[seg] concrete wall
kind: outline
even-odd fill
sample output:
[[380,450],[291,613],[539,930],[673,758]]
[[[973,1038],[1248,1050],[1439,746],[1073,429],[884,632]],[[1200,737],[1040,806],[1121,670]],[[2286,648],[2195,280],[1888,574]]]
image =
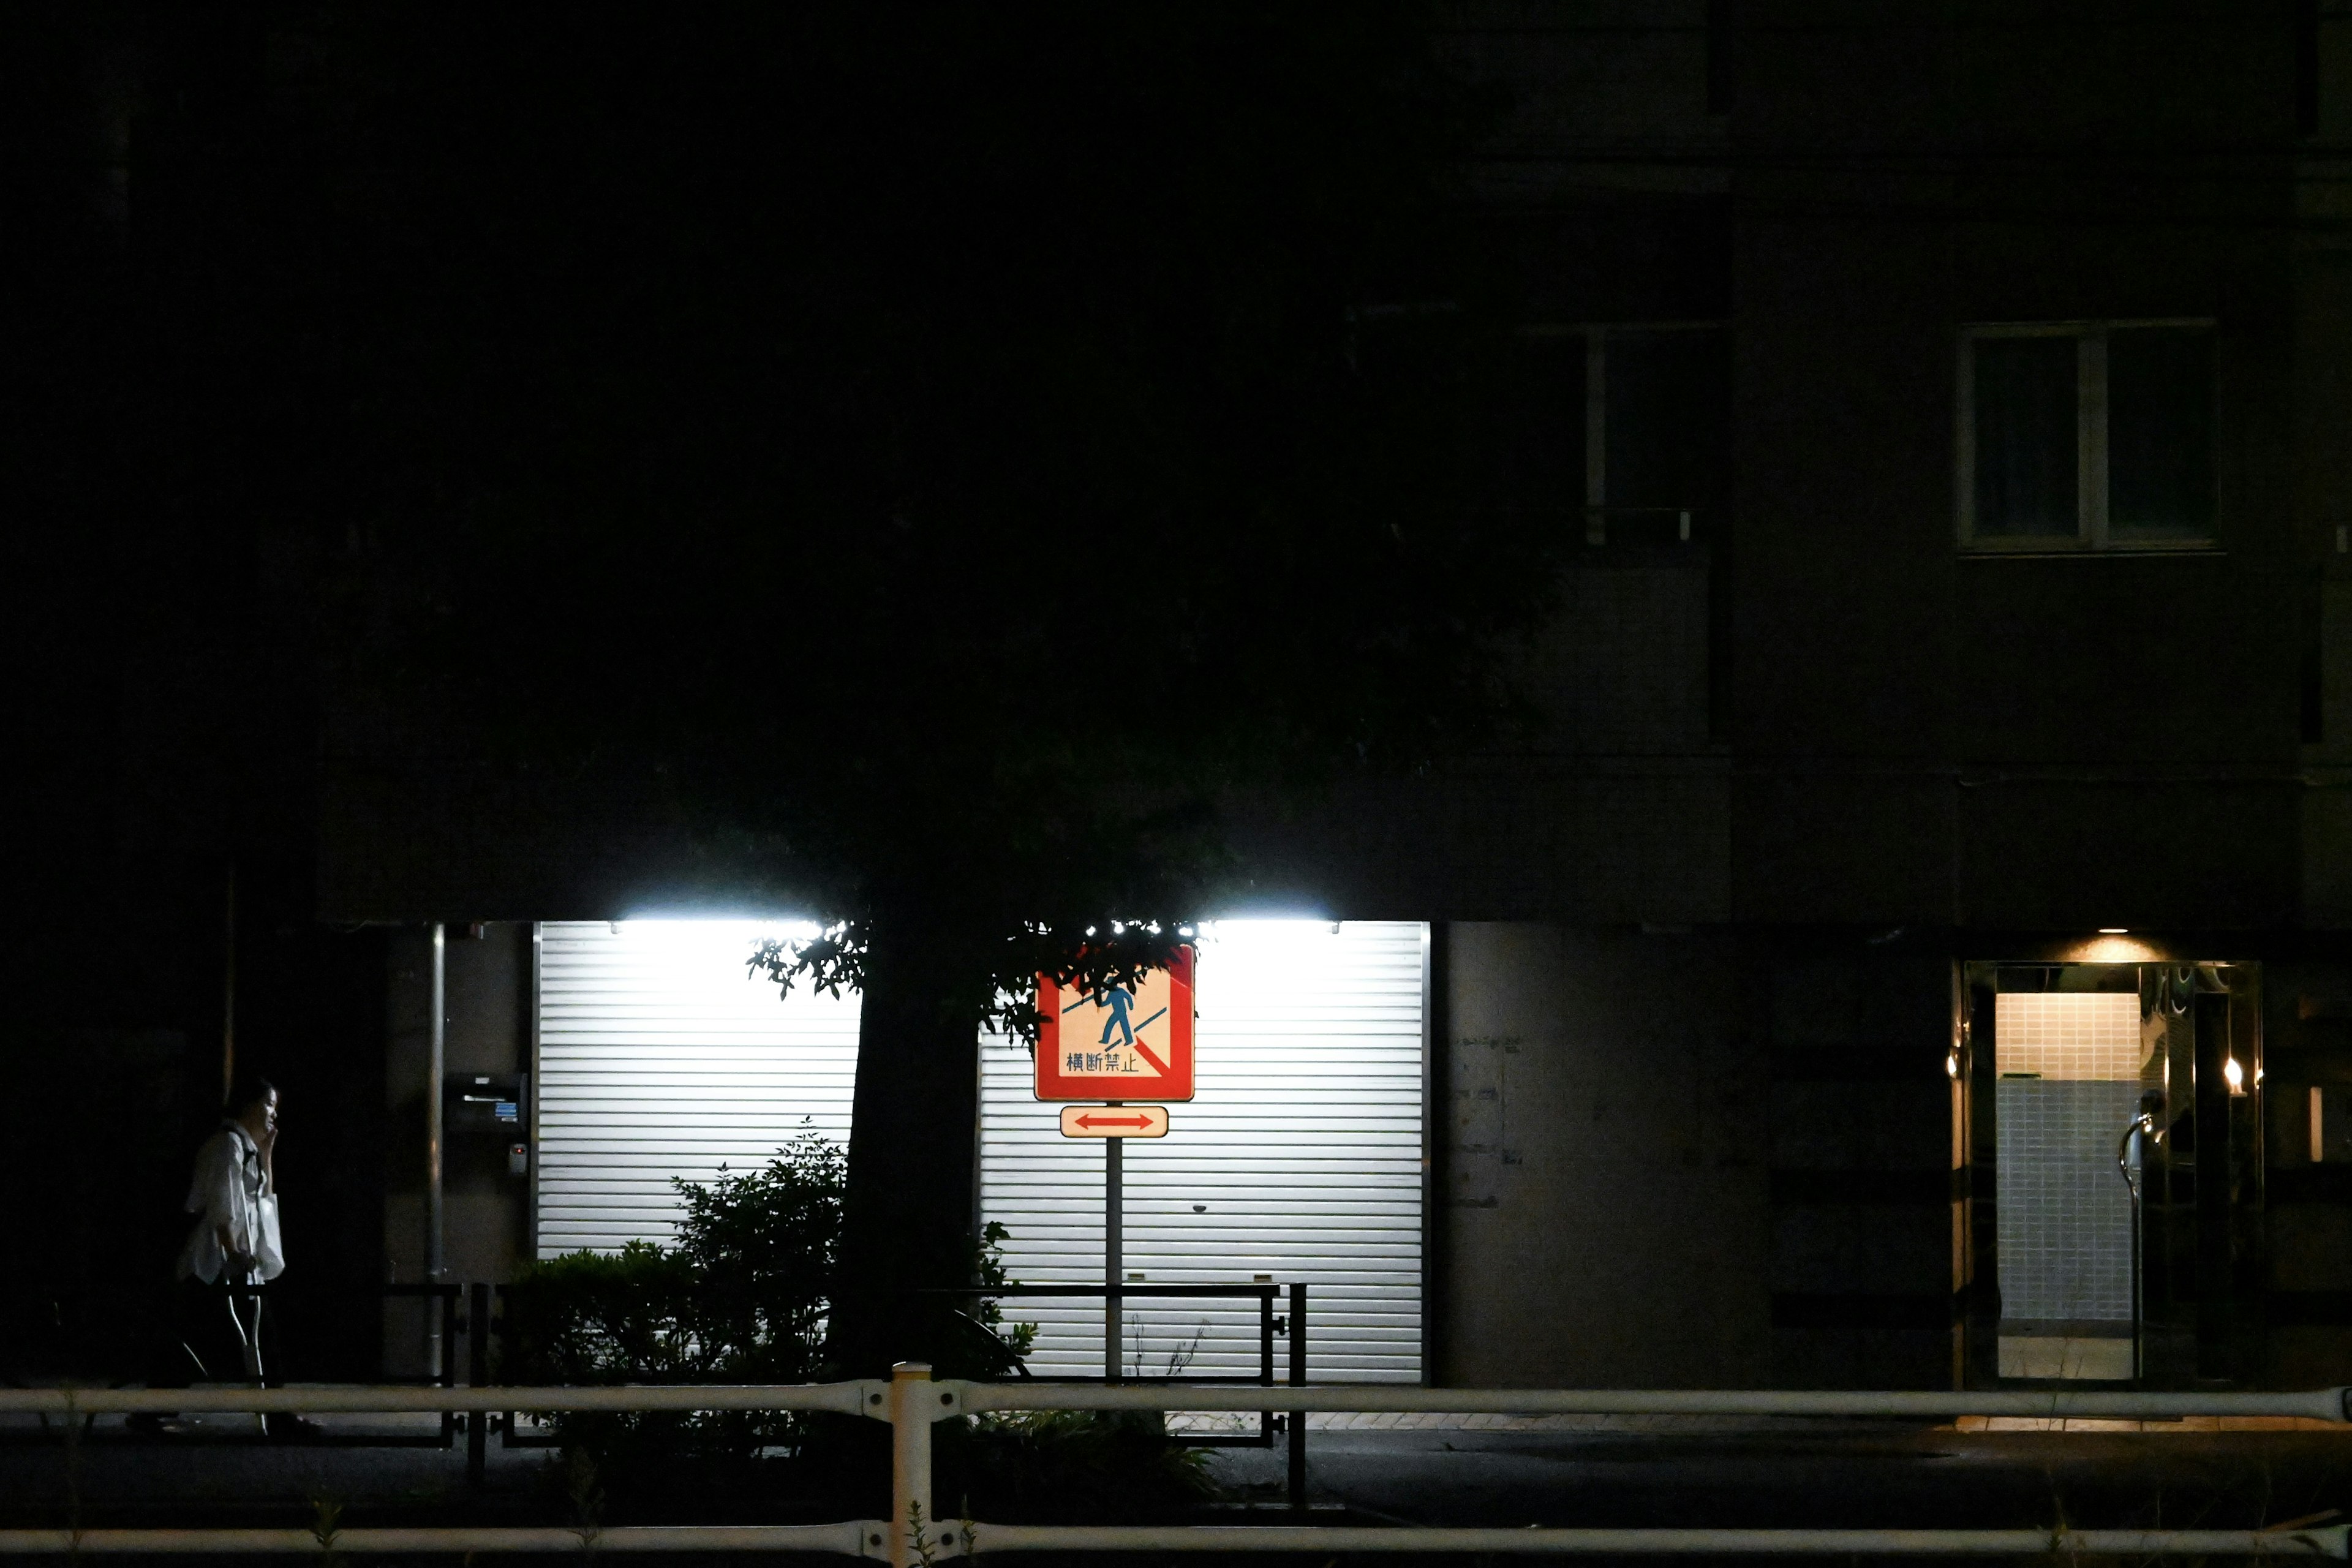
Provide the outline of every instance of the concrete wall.
[[1966,1173],[1957,1168],[1956,1086],[1943,1069],[1953,1038],[1952,967],[1947,954],[1829,932],[1795,941],[1750,931],[1649,934],[1636,929],[1457,922],[1442,929],[1433,1110],[1438,1133],[1432,1213],[1433,1373],[1442,1383],[1596,1386],[1951,1386],[1958,1374]]
[[1927,945],[1906,946],[1899,932],[1869,937],[1832,933],[1759,942],[1749,957],[1769,1022],[1767,1116],[1770,1130],[1772,1381],[1786,1387],[1954,1387],[1960,1375],[1962,1290],[1967,1274],[1958,1086],[1944,1068],[1955,1039],[1954,972],[1948,954]]
[[[1887,8],[1843,7],[1844,26],[1795,26],[1801,7],[1747,7],[1732,139],[1748,155],[1737,181],[1744,215],[1733,244],[1738,552],[1731,734],[1741,759],[1735,816],[1735,919],[2038,927],[2271,924],[2295,910],[2297,670],[2312,554],[2291,510],[2292,276],[2285,225],[2293,30],[2283,9],[2242,5],[2079,16],[2065,26],[1919,26]],[[2216,320],[2220,552],[2162,558],[1998,558],[1958,552],[1954,526],[1955,342],[1963,322],[2163,316]],[[1956,179],[1895,149],[2074,143],[2113,133],[2159,144],[2273,145],[2282,155],[2216,176],[2186,160],[2083,159],[2063,180],[1988,167]],[[1855,163],[1827,174],[1800,154],[1829,144]],[[2145,721],[2152,702],[2187,718],[2159,732]]]
[[1456,923],[1446,929],[1434,1114],[1440,1137],[1432,1268],[1444,1302],[1433,1334],[1433,1374],[1441,1384],[1570,1386],[1733,1386],[1756,1384],[1769,1360],[1766,1138],[1751,1017],[1743,1015],[1736,959],[1720,939],[1528,924]]
[[2313,1161],[2309,1120],[2310,1094],[2315,1086],[2336,1097],[2338,1107],[2352,1086],[2352,966],[2338,961],[2300,959],[2264,965],[2263,1096],[2269,1346],[2265,1382],[2279,1387],[2321,1386],[2352,1382],[2352,1162],[2342,1162],[2340,1142],[2323,1161]]

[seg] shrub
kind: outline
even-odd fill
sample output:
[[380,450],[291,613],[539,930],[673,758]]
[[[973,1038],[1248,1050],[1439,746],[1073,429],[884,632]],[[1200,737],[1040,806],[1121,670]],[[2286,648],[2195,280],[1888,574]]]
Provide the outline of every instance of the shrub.
[[980,1416],[960,1432],[939,1429],[938,1497],[957,1497],[974,1516],[1006,1523],[1177,1522],[1220,1490],[1207,1470],[1208,1450],[1171,1441],[1159,1412],[1037,1412]]
[[[721,1174],[709,1184],[676,1183],[685,1205],[675,1246],[632,1242],[614,1256],[583,1251],[530,1265],[509,1290],[501,1374],[515,1381],[579,1384],[806,1382],[819,1374],[826,1316],[835,1284],[845,1175],[842,1151],[814,1132],[803,1132],[758,1172]],[[805,1423],[787,1412],[565,1414],[554,1425],[566,1447],[586,1447],[615,1477],[675,1463],[746,1462],[767,1449],[798,1450]]]
[[[805,1131],[759,1171],[721,1173],[707,1184],[675,1181],[684,1205],[673,1246],[631,1241],[615,1255],[583,1251],[532,1264],[509,1290],[500,1375],[513,1382],[580,1384],[823,1382],[824,1338],[835,1295],[846,1168],[840,1147]],[[814,1429],[810,1417],[771,1412],[563,1414],[553,1424],[565,1447],[588,1451],[615,1485],[626,1488],[688,1464],[708,1470],[743,1465],[764,1454],[798,1455]],[[989,1378],[1018,1374],[1036,1329],[1028,1323],[1003,1330],[996,1301],[982,1298],[970,1310],[944,1302],[955,1347],[938,1375]],[[1001,1258],[1003,1226],[987,1226],[973,1274],[982,1287],[1007,1284]]]
[[845,1183],[845,1156],[836,1144],[804,1131],[762,1170],[737,1176],[725,1173],[706,1185],[674,1181],[686,1204],[672,1257],[681,1261],[692,1283],[688,1321],[707,1359],[705,1380],[786,1384],[814,1380],[818,1372],[836,1267]]

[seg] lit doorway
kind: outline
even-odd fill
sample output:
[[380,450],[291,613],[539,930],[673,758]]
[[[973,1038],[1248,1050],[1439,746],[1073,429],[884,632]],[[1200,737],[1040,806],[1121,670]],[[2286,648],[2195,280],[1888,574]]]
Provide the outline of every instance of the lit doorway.
[[1973,1264],[1969,1340],[1969,1381],[1980,1384],[2070,1381],[2170,1387],[2243,1382],[2258,1364],[2262,1147],[2259,964],[2234,963],[1987,963],[1968,964],[1961,1059],[1966,1063]]

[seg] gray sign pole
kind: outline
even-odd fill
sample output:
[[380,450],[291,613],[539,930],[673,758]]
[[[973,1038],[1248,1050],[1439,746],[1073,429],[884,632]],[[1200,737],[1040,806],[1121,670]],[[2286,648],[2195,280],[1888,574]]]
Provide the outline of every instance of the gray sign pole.
[[1123,1311],[1123,1138],[1113,1135],[1103,1140],[1106,1147],[1106,1284],[1104,1373],[1107,1380],[1117,1381],[1121,1375],[1120,1343]]

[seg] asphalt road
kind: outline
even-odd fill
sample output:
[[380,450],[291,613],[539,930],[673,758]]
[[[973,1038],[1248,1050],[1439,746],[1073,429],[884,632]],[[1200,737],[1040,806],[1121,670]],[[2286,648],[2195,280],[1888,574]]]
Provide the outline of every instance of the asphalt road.
[[[2352,1514],[2352,1432],[2210,1433],[1988,1433],[1847,1425],[1730,1433],[1610,1433],[1346,1432],[1310,1436],[1309,1499],[1370,1520],[1427,1525],[1862,1527],[2258,1527],[2341,1507]],[[1252,1498],[1273,1500],[1284,1495],[1281,1453],[1236,1449],[1219,1456],[1219,1473]]]

